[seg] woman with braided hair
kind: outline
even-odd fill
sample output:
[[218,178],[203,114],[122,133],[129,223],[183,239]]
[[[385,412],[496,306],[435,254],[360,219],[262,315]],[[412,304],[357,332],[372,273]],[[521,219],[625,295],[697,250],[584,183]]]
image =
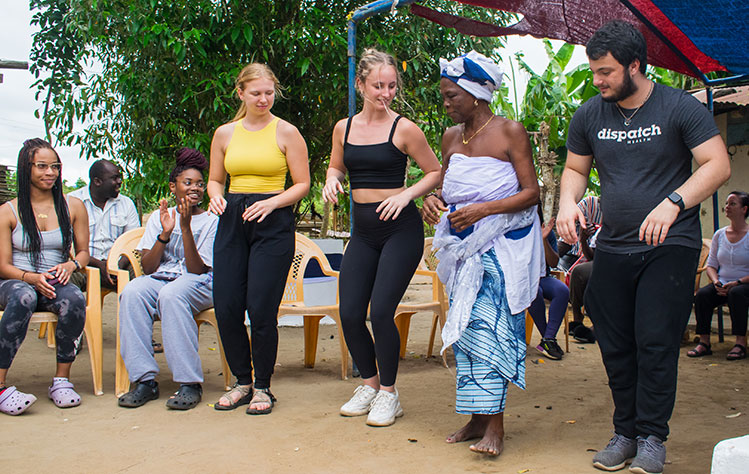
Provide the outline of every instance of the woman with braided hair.
[[120,312],[119,316],[121,351],[133,389],[119,398],[119,406],[135,408],[159,397],[158,383],[155,379],[160,370],[153,356],[152,338],[154,314],[161,320],[164,351],[174,381],[180,385],[179,389],[166,403],[168,408],[182,410],[193,408],[200,402],[202,395],[203,372],[198,350],[198,329],[193,316],[213,305],[213,246],[218,218],[199,207],[203,199],[205,188],[203,172],[208,166],[206,158],[196,150],[182,147],[177,153],[176,165],[169,176],[169,189],[175,197],[176,206],[170,208],[165,199],[160,202],[159,212],[152,213],[137,249],[141,251],[144,274],[130,282],[120,296]]
[[[18,197],[0,207],[0,310],[4,311],[0,324],[0,412],[12,415],[20,415],[37,400],[34,395],[20,392],[13,386],[5,387],[7,372],[26,334],[33,311],[49,311],[58,314],[58,323],[55,331],[57,363],[56,372],[48,392],[50,398],[60,409],[80,405],[81,399],[68,379],[72,363],[76,356],[75,341],[84,329],[86,303],[84,295],[70,280],[71,273],[87,265],[89,259],[88,244],[89,237],[87,213],[82,202],[76,198],[64,198],[61,176],[61,160],[49,142],[36,138],[25,141],[18,157],[17,177]],[[75,249],[75,258],[70,259],[71,247]]]

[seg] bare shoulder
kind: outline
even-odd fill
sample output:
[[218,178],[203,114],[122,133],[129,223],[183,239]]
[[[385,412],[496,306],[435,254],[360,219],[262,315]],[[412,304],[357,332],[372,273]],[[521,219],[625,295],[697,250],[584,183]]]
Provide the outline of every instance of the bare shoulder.
[[448,128],[443,134],[442,140],[443,144],[443,149],[446,144],[451,144],[455,142],[460,138],[461,134],[461,125],[455,125]]
[[279,122],[277,128],[279,136],[286,138],[301,138],[302,136],[298,128],[289,122],[283,119],[279,118]]
[[16,221],[15,213],[11,207],[11,203],[17,207],[17,198],[16,198],[1,205],[0,206],[0,225],[5,226],[15,227]]
[[237,122],[233,121],[234,122],[229,122],[222,125],[218,127],[214,133],[214,140],[217,140],[221,142],[228,141],[232,135]]
[[67,197],[69,208],[74,211],[86,210],[85,209],[85,207],[81,199],[78,198],[69,194],[65,197]]
[[420,127],[415,123],[409,119],[404,116],[402,116],[398,123],[396,130],[396,132],[404,133],[410,137],[419,137],[424,135],[424,134]]
[[525,138],[528,134],[526,129],[522,123],[509,119],[502,117],[498,117],[497,126],[500,127],[503,132],[507,137],[512,138]]

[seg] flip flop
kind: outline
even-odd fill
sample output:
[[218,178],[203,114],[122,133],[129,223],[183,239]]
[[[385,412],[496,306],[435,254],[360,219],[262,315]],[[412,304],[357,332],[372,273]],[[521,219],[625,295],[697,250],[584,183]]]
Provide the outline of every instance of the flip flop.
[[48,394],[49,398],[53,401],[58,408],[68,408],[80,405],[81,399],[74,389],[74,385],[66,379],[60,380],[53,381],[53,385],[49,387]]
[[[691,358],[695,358],[710,355],[712,355],[711,345],[700,341],[695,347],[687,352],[687,356]],[[704,350],[700,350],[700,347],[704,347]]]
[[200,384],[182,384],[177,392],[167,400],[166,404],[167,408],[178,410],[188,410],[198,405],[202,398],[202,388]]
[[[726,358],[727,360],[732,361],[744,359],[747,357],[747,348],[740,344],[735,344],[729,352],[727,353]],[[738,347],[739,351],[733,351]]]
[[[231,402],[232,399],[230,395],[237,390],[241,394],[243,390],[239,384],[235,384],[229,391],[225,393],[220,397],[219,402],[214,403],[214,409],[220,411],[226,411],[233,410],[240,406],[249,404],[252,398],[253,394],[252,385],[249,386],[248,392],[240,397],[236,402]],[[223,405],[219,403],[222,398],[227,398],[231,403],[228,405]]]
[[[255,389],[253,395],[252,399],[249,406],[246,411],[246,414],[253,415],[258,415],[269,414],[271,413],[276,401],[276,399],[270,391],[270,389]],[[254,409],[252,408],[253,404],[263,404],[266,403],[270,405],[268,408],[260,410]],[[263,395],[257,396],[262,393]]]
[[33,394],[28,394],[18,391],[15,386],[10,386],[0,393],[0,412],[10,415],[15,416],[19,415],[26,411],[37,399]]

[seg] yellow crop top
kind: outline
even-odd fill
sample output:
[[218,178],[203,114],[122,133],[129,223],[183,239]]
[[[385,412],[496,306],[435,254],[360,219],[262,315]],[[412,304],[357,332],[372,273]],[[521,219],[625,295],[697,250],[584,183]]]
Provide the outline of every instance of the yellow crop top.
[[229,193],[261,193],[284,190],[288,168],[285,156],[277,145],[276,134],[279,118],[275,117],[264,129],[256,131],[249,131],[244,128],[241,120],[236,123],[232,136],[226,150],[224,160],[224,166],[231,179]]

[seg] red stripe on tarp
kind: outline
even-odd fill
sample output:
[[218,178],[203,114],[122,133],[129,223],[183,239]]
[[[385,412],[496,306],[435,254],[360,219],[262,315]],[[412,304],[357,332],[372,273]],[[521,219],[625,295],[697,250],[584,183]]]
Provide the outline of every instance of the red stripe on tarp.
[[531,34],[528,32],[512,27],[501,27],[483,22],[441,12],[413,3],[410,7],[410,11],[416,15],[446,27],[453,28],[459,32],[470,36],[487,37],[502,36],[516,34]]
[[632,7],[636,9],[658,30],[690,61],[701,71],[704,73],[716,71],[728,71],[721,63],[704,53],[650,0],[628,0]]

